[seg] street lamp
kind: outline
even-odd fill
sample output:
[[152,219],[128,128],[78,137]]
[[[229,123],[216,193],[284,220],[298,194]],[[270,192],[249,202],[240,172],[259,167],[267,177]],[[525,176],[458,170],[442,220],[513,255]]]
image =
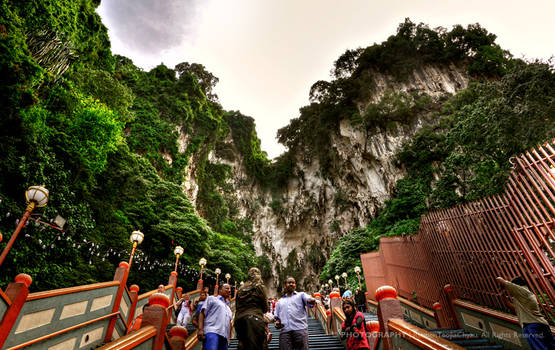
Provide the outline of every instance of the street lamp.
[[219,281],[219,275],[221,274],[221,270],[220,268],[216,268],[215,271],[217,277],[216,281],[216,285],[218,285]]
[[20,220],[18,225],[0,256],[0,265],[1,265],[12,246],[19,233],[25,224],[31,213],[36,207],[42,207],[46,206],[49,200],[49,191],[45,188],[41,186],[30,186],[26,191],[25,195],[27,204],[26,210],[24,214]]
[[204,257],[199,260],[199,264],[201,267],[201,272],[200,281],[204,280],[203,279],[203,276],[204,268],[207,263],[207,261]]
[[226,273],[225,277],[227,281],[226,283],[229,285],[229,280],[231,277],[232,276],[228,273]]
[[129,270],[132,263],[132,261],[137,245],[141,243],[144,239],[144,235],[141,231],[137,230],[133,231],[130,237],[130,240],[133,244],[131,255],[129,261]]
[[176,246],[174,250],[174,254],[176,255],[176,260],[175,267],[174,271],[177,272],[178,263],[180,256],[184,253],[184,249],[180,246]]
[[341,276],[344,278],[345,284],[345,288],[348,289],[347,282],[347,276],[348,276],[346,272],[343,272]]
[[358,266],[357,265],[354,269],[355,272],[357,276],[359,285],[359,289],[363,289],[361,287],[361,283],[360,276],[361,268]]

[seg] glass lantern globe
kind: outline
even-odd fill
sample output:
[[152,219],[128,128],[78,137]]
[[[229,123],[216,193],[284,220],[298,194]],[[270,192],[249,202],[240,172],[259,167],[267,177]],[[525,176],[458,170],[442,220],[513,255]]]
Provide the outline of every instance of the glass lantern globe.
[[130,237],[130,241],[133,243],[141,244],[144,238],[144,234],[141,231],[137,230],[135,231],[133,231]]
[[45,188],[41,186],[30,186],[26,191],[25,195],[27,203],[34,202],[36,207],[42,207],[46,206],[49,200],[49,191]]
[[184,253],[184,249],[180,246],[176,246],[174,250],[174,254],[178,256],[180,256]]

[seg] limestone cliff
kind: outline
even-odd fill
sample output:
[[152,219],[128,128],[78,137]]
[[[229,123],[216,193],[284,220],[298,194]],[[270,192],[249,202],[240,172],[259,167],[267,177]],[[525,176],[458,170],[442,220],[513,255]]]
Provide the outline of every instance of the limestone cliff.
[[[374,216],[379,207],[390,197],[396,183],[404,174],[404,169],[396,167],[393,161],[395,154],[406,140],[411,138],[415,131],[434,120],[434,111],[425,111],[408,123],[397,123],[391,127],[367,129],[346,119],[340,120],[338,130],[329,130],[333,152],[336,156],[331,173],[323,174],[318,157],[307,158],[305,154],[295,154],[294,176],[289,179],[286,186],[277,191],[271,192],[261,187],[249,176],[230,135],[223,141],[233,152],[233,156],[219,157],[213,151],[208,155],[211,163],[225,163],[231,167],[233,176],[230,181],[239,211],[239,216],[252,220],[254,233],[253,240],[258,255],[267,255],[273,263],[274,275],[278,276],[285,266],[292,263],[302,270],[303,281],[298,282],[303,288],[309,288],[317,283],[320,266],[314,260],[325,260],[329,255],[337,239],[355,228],[366,225]],[[428,65],[414,70],[404,81],[398,81],[395,77],[369,71],[372,79],[368,87],[372,91],[368,100],[356,102],[362,115],[368,104],[378,102],[387,91],[425,94],[436,102],[446,95],[453,94],[467,86],[468,78],[463,67],[452,65]],[[182,185],[194,202],[198,192],[193,161],[189,168],[187,180]],[[278,280],[268,281],[269,290],[275,290]],[[186,138],[182,137],[180,142],[186,142]]]

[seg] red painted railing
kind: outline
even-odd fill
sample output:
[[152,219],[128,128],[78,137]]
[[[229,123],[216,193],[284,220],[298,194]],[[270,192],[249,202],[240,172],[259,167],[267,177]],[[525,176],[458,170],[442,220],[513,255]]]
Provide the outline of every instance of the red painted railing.
[[[451,284],[461,298],[496,309],[506,309],[494,279],[499,276],[509,279],[519,275],[525,279],[537,296],[543,310],[551,321],[555,322],[555,236],[553,229],[555,218],[555,153],[554,140],[511,159],[513,168],[504,193],[477,201],[433,212],[423,216],[418,235],[380,239],[380,251],[361,255],[367,290],[372,291],[384,284],[395,286],[400,295],[429,308],[438,300],[443,306],[448,304],[445,294],[440,292],[444,285]],[[454,326],[454,320],[442,314],[442,324]]]

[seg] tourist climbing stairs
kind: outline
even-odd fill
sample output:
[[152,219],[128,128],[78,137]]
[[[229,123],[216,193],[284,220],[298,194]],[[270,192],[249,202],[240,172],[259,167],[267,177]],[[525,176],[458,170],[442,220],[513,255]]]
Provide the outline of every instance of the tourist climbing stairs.
[[[325,331],[317,320],[309,316],[308,320],[309,342],[309,349],[311,350],[315,349],[326,350],[344,350],[344,347],[337,336],[331,335],[327,335]],[[272,333],[272,340],[268,348],[271,350],[279,349],[279,337],[280,331],[275,328],[273,324],[269,324],[269,328]],[[229,349],[233,350],[237,349],[238,342],[237,339],[232,339]]]

